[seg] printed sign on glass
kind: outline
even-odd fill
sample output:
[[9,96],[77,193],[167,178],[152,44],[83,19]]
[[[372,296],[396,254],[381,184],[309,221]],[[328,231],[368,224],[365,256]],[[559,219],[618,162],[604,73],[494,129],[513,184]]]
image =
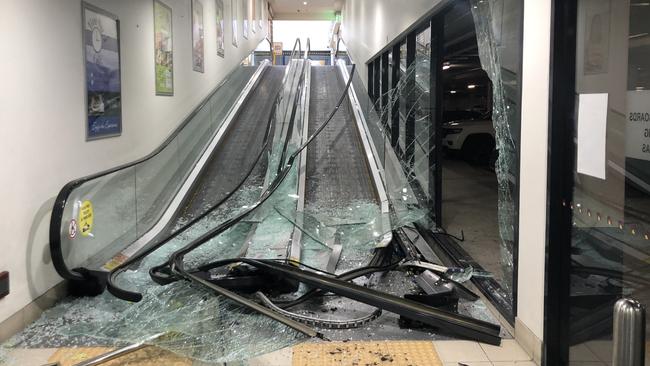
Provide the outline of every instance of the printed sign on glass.
[[120,60],[119,43],[119,22],[115,16],[83,2],[83,35],[86,79],[86,110],[87,114],[86,127],[86,136],[88,140],[121,135],[122,129],[121,100]]
[[160,1],[154,0],[154,31],[155,63],[155,87],[156,95],[173,95],[173,55],[172,32],[172,9]]
[[198,0],[192,0],[192,50],[193,70],[199,72],[204,72],[204,33],[203,10],[203,4]]
[[217,27],[216,31],[217,37],[217,52],[218,56],[224,57],[225,52],[224,51],[225,46],[224,39],[224,31],[225,27],[224,22],[224,6],[222,0],[215,0],[216,16],[216,23]]

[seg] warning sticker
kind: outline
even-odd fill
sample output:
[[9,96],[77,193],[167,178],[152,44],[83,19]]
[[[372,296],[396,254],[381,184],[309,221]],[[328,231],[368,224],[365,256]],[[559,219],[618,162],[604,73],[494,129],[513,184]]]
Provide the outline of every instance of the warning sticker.
[[106,271],[111,271],[123,263],[128,259],[128,257],[121,253],[119,253],[103,266],[103,269],[108,270]]
[[70,239],[74,239],[76,237],[77,231],[77,223],[75,219],[72,219],[69,224],[69,232],[68,230],[69,237]]
[[93,219],[94,217],[92,204],[88,199],[82,203],[79,211],[78,220],[78,226],[80,229],[82,236],[86,236],[90,235],[93,227]]

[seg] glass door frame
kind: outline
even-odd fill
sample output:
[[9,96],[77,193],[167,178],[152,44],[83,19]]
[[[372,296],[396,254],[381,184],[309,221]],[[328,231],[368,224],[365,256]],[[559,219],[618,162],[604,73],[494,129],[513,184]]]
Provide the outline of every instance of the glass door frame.
[[[442,68],[445,55],[445,29],[446,15],[455,5],[455,0],[443,0],[428,13],[366,61],[368,90],[371,100],[376,103],[382,100],[381,96],[388,92],[390,86],[386,83],[387,73],[383,70],[388,64],[388,54],[392,55],[391,89],[396,88],[400,79],[400,57],[405,57],[407,70],[415,61],[416,36],[430,26],[432,46],[430,52],[430,85],[431,85],[429,102],[430,114],[429,144],[433,143],[436,147],[429,156],[429,174],[428,187],[423,187],[432,199],[428,203],[431,218],[439,228],[442,222],[442,142],[443,102],[444,95],[442,79]],[[505,303],[496,292],[504,290],[492,277],[473,277],[472,282],[507,321],[514,327],[517,311],[518,257],[519,235],[519,174],[516,175],[516,187],[513,193],[516,215],[514,230],[512,282],[512,303]],[[394,150],[407,161],[413,162],[413,151],[400,151],[400,129],[405,128],[406,146],[412,144],[415,137],[413,116],[407,116],[405,125],[400,128],[399,107],[399,96],[391,112],[391,121],[386,121],[390,131],[391,139],[390,143]],[[423,238],[433,246],[438,254],[447,257],[458,265],[472,259],[469,254],[458,251],[459,246],[444,236],[430,231],[423,231]],[[521,90],[521,71],[516,78],[519,86],[517,112],[520,116]],[[519,53],[523,48],[523,36],[521,36]],[[523,33],[523,15],[520,20],[520,28]],[[517,148],[517,162],[522,149]],[[523,59],[519,58],[519,71]],[[406,56],[402,47],[405,42]]]

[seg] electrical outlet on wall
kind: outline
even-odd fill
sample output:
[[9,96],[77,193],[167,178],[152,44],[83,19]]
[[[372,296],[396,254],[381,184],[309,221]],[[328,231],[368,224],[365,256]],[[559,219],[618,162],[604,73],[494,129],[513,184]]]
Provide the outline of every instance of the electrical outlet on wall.
[[0,272],[0,299],[1,299],[8,295],[10,291],[9,290],[9,272],[7,271],[2,271],[4,272]]

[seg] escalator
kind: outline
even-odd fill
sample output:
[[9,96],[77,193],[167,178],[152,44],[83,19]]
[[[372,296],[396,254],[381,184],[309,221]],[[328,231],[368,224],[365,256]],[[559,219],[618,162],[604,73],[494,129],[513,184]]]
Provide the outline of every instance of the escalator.
[[[64,187],[58,197],[51,224],[51,254],[59,274],[77,284],[92,284],[96,293],[107,287],[110,293],[122,299],[150,304],[166,290],[156,284],[196,291],[208,291],[241,306],[245,315],[251,310],[311,338],[324,336],[309,325],[341,329],[359,327],[377,318],[383,309],[465,337],[499,344],[499,328],[482,321],[436,309],[371,288],[379,273],[398,268],[393,256],[404,257],[394,242],[384,174],[375,144],[352,84],[355,69],[341,64],[331,67],[312,67],[307,57],[300,59],[301,51],[286,68],[274,67],[265,62],[254,70],[243,68],[210,95],[160,149],[148,157],[137,162],[73,182]],[[344,319],[323,320],[282,310],[329,291],[353,301],[364,303],[371,312],[360,317],[354,312]],[[74,224],[84,224],[85,235],[69,231]],[[200,305],[203,301],[185,304],[188,309]],[[185,334],[196,338],[193,328]]]

